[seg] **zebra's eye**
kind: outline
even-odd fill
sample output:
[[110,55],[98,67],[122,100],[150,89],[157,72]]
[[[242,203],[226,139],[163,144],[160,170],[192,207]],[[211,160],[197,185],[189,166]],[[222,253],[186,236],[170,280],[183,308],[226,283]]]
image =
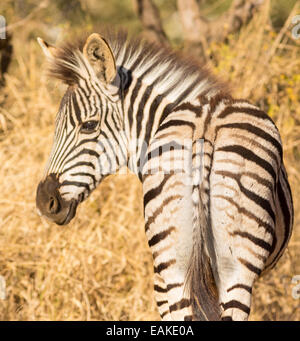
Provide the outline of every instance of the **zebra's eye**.
[[81,132],[86,133],[91,133],[95,131],[98,125],[98,121],[94,120],[90,120],[92,121],[87,121],[83,123],[82,122],[81,128]]

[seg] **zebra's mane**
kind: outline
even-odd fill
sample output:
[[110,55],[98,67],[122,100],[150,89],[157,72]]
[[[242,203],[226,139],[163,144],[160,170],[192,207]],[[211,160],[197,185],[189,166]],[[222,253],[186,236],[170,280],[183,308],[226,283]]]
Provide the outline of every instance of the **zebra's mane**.
[[[205,65],[201,65],[190,57],[188,57],[164,47],[145,41],[141,38],[129,38],[127,32],[123,30],[114,31],[109,30],[102,35],[106,40],[110,46],[115,58],[117,67],[121,67],[126,70],[130,70],[131,74],[137,78],[143,75],[143,82],[148,85],[152,85],[155,80],[155,86],[158,93],[166,93],[171,100],[176,101],[179,95],[186,92],[185,100],[190,100],[204,94],[215,94],[220,91],[224,92],[224,84],[218,80],[210,72]],[[90,76],[90,68],[82,53],[83,47],[86,39],[80,39],[75,43],[66,43],[55,52],[55,57],[50,63],[49,72],[51,76],[59,79],[69,85],[78,84],[80,79],[88,79]]]

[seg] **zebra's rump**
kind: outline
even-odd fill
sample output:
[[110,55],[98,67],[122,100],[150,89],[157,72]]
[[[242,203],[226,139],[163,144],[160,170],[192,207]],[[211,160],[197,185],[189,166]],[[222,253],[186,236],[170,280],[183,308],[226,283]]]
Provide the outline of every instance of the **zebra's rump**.
[[[258,275],[264,270],[272,268],[281,256],[290,238],[293,222],[293,210],[292,197],[283,162],[281,141],[279,133],[275,125],[269,116],[254,106],[244,101],[232,101],[231,105],[217,105],[216,116],[211,119],[209,128],[206,137],[213,146],[211,154],[211,165],[209,169],[210,183],[210,197],[207,202],[210,206],[210,214],[213,220],[212,224],[217,245],[229,239],[231,242],[226,246],[232,247],[238,258],[241,262],[247,258],[246,266]],[[218,248],[223,249],[223,245]]]

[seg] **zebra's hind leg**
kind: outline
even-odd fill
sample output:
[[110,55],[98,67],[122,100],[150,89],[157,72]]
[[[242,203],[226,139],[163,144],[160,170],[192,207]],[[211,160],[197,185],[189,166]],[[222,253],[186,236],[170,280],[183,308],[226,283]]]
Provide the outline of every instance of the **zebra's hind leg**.
[[155,298],[158,310],[162,320],[167,321],[168,321],[172,320],[171,315],[169,309],[169,304],[167,294],[167,288],[165,283],[162,277],[157,273],[155,273],[154,276],[154,288]]
[[[154,287],[155,297],[159,313],[163,321],[175,321],[186,320],[188,321],[193,319],[191,308],[190,300],[186,295],[184,288],[184,281],[182,284],[169,282],[166,282],[164,278],[159,274],[155,272],[154,279]],[[176,278],[176,275],[173,271],[173,276],[170,278]]]
[[[215,272],[217,273],[216,282],[219,294],[219,302],[223,311],[220,317],[224,320],[244,321],[248,319],[250,313],[252,290],[255,281],[264,269],[273,248],[274,234],[274,221],[264,212],[262,208],[255,204],[251,208],[250,203],[241,199],[242,194],[234,188],[235,183],[229,183],[225,189],[220,182],[213,186],[211,205],[211,217],[214,240],[215,259],[216,267]],[[268,198],[271,204],[273,199]]]
[[[264,238],[255,237],[248,232],[236,229],[231,232],[228,231],[218,234],[216,232],[215,236],[218,241],[216,249],[216,254],[218,274],[217,284],[219,295],[219,302],[222,310],[221,319],[226,320],[243,321],[248,320],[251,306],[252,289],[255,281],[259,276],[265,267],[269,254],[272,243],[270,236]],[[251,231],[251,224],[248,230]],[[222,234],[224,238],[220,239]]]
[[225,321],[244,321],[248,320],[250,312],[252,291],[253,284],[256,277],[252,275],[252,273],[245,271],[241,267],[237,267],[235,275],[231,276],[233,277],[222,283],[220,283],[220,303],[222,311],[221,319]]
[[[277,239],[275,225],[278,220],[274,194],[275,180],[273,174],[277,173],[276,162],[270,156],[265,147],[255,148],[254,160],[246,154],[241,153],[240,148],[245,153],[251,152],[243,144],[253,149],[254,139],[246,139],[236,135],[224,129],[223,134],[219,134],[219,145],[216,141],[213,165],[210,180],[210,210],[211,226],[215,255],[215,269],[217,286],[219,294],[219,302],[223,311],[221,317],[226,320],[231,318],[233,320],[247,320],[249,316],[253,283],[265,268],[276,244]],[[263,167],[269,157],[268,171]],[[226,140],[230,141],[230,145],[222,147]],[[256,161],[257,153],[261,153],[260,159]]]

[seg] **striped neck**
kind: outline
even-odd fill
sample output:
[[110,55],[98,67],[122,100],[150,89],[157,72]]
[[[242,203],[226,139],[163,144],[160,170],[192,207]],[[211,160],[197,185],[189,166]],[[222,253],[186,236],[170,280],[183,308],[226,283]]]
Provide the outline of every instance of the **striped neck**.
[[[124,119],[124,128],[127,142],[128,168],[142,180],[142,175],[143,167],[148,157],[149,147],[155,138],[155,134],[165,123],[168,119],[169,115],[184,104],[199,103],[198,97],[205,94],[208,98],[218,93],[218,89],[211,86],[209,79],[195,80],[186,85],[182,93],[180,87],[174,93],[174,86],[170,86],[163,89],[159,81],[167,75],[163,73],[152,74],[151,68],[146,70],[143,74],[139,75],[139,72],[135,72],[124,67],[119,67],[119,74],[121,81],[121,88],[122,108]],[[195,112],[188,110],[182,110],[178,116],[183,120],[193,121],[195,118]],[[192,99],[190,94],[193,93],[195,88],[199,89],[199,83],[206,84],[206,88],[203,84],[203,91],[198,92]],[[168,80],[172,85],[172,79]]]

